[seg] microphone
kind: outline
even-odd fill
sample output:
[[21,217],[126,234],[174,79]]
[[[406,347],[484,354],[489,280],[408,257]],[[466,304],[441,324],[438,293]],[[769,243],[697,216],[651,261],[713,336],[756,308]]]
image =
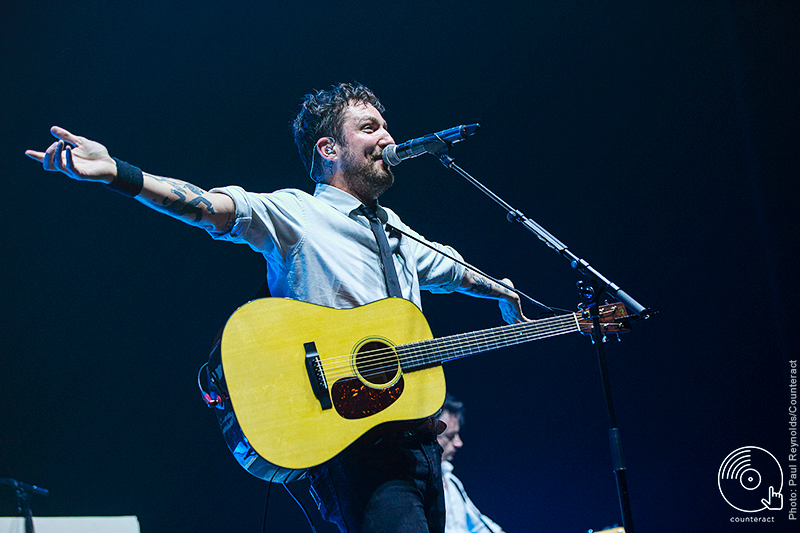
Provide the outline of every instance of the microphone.
[[425,153],[435,154],[447,148],[451,145],[464,139],[469,136],[473,135],[481,126],[477,123],[469,125],[463,125],[455,127],[405,142],[399,145],[389,144],[382,152],[382,158],[387,165],[394,166],[398,165],[401,161],[418,156]]

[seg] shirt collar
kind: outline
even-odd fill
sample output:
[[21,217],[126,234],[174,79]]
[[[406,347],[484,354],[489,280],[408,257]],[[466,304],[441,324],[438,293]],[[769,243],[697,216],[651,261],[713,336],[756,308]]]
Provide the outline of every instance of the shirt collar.
[[[362,205],[360,201],[349,193],[338,188],[325,183],[318,183],[314,192],[314,196],[326,203],[338,211],[349,217],[353,217],[358,215],[357,211]],[[387,219],[386,211],[376,202],[378,217],[384,223]]]

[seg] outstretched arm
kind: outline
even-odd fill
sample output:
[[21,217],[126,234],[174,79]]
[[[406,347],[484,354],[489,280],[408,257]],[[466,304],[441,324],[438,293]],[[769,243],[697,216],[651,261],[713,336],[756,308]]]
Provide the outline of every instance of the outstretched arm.
[[[189,183],[175,179],[162,177],[142,172],[142,190],[134,197],[141,203],[157,211],[167,214],[188,224],[217,232],[227,231],[233,222],[235,209],[234,201],[227,195],[216,193],[210,193]],[[91,181],[109,184],[117,178],[117,163],[102,144],[73,134],[62,128],[55,126],[50,131],[58,139],[44,152],[26,150],[26,155],[42,163],[45,170],[61,172],[73,179],[81,181]]]
[[[530,320],[523,315],[520,296],[515,292],[506,288],[487,277],[476,272],[466,270],[461,283],[456,290],[462,293],[477,297],[495,299],[499,301],[499,305],[503,318],[508,324],[512,324]],[[512,283],[508,278],[501,281],[511,287],[513,287]]]

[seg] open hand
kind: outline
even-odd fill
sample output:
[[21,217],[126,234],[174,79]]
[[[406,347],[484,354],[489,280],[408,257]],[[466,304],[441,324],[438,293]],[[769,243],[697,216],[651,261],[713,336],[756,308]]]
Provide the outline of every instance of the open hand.
[[54,125],[50,131],[57,140],[44,152],[28,150],[24,153],[29,157],[42,162],[45,170],[62,172],[73,179],[83,181],[97,181],[109,183],[116,177],[116,162],[110,157],[106,148],[101,144],[82,137],[73,135],[69,131]]

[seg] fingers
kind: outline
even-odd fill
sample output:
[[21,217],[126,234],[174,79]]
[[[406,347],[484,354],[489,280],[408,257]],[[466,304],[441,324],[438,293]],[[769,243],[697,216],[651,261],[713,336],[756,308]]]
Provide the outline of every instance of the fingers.
[[65,143],[60,140],[51,145],[42,156],[41,162],[42,161],[44,170],[51,171],[66,171],[63,163],[62,154],[64,153]]
[[31,158],[40,162],[42,162],[45,156],[45,153],[32,150],[25,150],[25,155]]
[[71,146],[79,146],[85,139],[74,135],[63,128],[54,125],[50,130],[52,135],[59,140],[50,145],[45,152],[41,152],[33,150],[28,150],[24,153],[29,157],[42,163],[45,170],[50,171],[60,171],[68,174],[74,172],[74,168],[71,150]]
[[73,161],[72,154],[72,150],[67,146],[65,153],[65,163],[66,173],[69,175],[74,175],[76,174]]
[[50,130],[51,134],[57,138],[66,142],[74,146],[80,144],[83,139],[79,136],[75,136],[65,129],[57,126],[53,126]]
[[62,156],[64,149],[64,142],[62,141],[57,142],[52,161],[52,170],[60,170],[63,168],[62,161]]
[[52,164],[54,159],[54,155],[58,142],[57,142],[50,145],[46,151],[42,160],[44,169],[47,170],[52,170]]

